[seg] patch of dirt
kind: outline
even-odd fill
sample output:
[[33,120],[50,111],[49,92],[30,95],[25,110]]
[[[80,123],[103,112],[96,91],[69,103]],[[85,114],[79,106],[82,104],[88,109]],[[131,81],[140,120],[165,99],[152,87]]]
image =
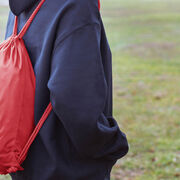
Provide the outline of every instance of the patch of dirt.
[[102,9],[102,12],[108,16],[121,18],[122,17],[127,17],[137,15],[143,15],[148,13],[147,10],[140,9],[130,8],[114,8],[112,12],[112,9]]
[[123,170],[119,169],[115,171],[114,171],[111,176],[113,178],[115,179],[113,180],[135,180],[136,178],[137,177],[143,174],[143,171],[139,169],[129,170]]
[[177,54],[176,51],[177,44],[172,42],[145,42],[147,43],[136,44],[132,44],[127,46],[122,49],[122,51],[133,54],[134,55],[140,57],[154,57],[163,58],[168,59],[166,58],[171,58],[175,55],[173,54]]

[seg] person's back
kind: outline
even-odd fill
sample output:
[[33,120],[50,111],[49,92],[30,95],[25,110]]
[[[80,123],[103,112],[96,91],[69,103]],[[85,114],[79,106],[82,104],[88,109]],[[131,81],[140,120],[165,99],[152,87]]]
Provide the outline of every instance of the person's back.
[[[98,6],[98,0],[46,0],[23,38],[31,59],[36,78],[35,111],[34,117],[36,125],[50,101],[52,102],[53,109],[32,145],[29,151],[27,158],[22,165],[25,171],[19,171],[11,174],[13,180],[106,180],[110,180],[110,175],[111,169],[118,159],[124,156],[128,151],[128,144],[125,134],[120,130],[118,125],[112,114],[112,62],[111,51],[107,40]],[[11,9],[8,20],[5,38],[9,37],[12,33],[15,15],[18,15],[18,30],[20,30],[41,0],[30,0],[22,2],[19,0],[9,0]]]

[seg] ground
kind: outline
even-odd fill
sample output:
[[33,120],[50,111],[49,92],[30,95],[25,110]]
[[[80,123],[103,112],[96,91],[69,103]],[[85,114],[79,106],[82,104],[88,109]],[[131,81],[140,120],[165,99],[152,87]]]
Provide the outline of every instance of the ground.
[[[180,120],[180,33],[180,1],[175,0],[101,0],[101,12],[112,53],[113,59],[113,111],[115,119],[117,120],[122,131],[126,133],[130,147],[129,153],[123,158],[117,161],[116,165],[112,168],[111,180],[176,180],[180,179]],[[5,27],[5,23],[7,19],[7,8],[0,7],[0,40],[3,40],[3,36]],[[5,180],[5,177],[0,177],[0,180]]]

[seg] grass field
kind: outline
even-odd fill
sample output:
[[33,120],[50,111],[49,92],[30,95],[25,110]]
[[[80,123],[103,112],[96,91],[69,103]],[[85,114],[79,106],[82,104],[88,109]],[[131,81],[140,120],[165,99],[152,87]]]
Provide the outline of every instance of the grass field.
[[[120,127],[127,135],[130,146],[130,150],[127,156],[119,160],[113,168],[111,176],[111,180],[176,180],[180,179],[180,86],[180,1],[176,0],[102,0],[101,7],[101,12],[110,46],[112,51],[113,59],[113,86],[114,94],[113,98],[114,116],[118,122]],[[0,39],[3,39],[7,12],[4,8],[0,8]],[[0,177],[0,180],[5,180],[5,177]]]
[[8,16],[8,8],[3,6],[2,8],[0,5],[0,41],[1,43],[3,39],[4,41],[5,36],[5,32],[6,24]]

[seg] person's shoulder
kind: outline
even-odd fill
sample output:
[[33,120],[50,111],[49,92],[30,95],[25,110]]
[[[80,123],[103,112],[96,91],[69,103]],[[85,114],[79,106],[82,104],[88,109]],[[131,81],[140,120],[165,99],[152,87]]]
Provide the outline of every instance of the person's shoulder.
[[[53,17],[58,18],[58,21],[56,21],[58,24],[58,29],[56,33],[57,34],[57,38],[56,42],[58,42],[60,41],[74,32],[75,32],[79,29],[82,29],[83,27],[87,27],[87,25],[91,25],[101,27],[101,18],[98,6],[98,0],[61,0],[61,3],[59,6],[57,14]],[[59,2],[60,0],[55,0]]]
[[73,4],[77,7],[86,8],[93,8],[98,9],[98,0],[67,0],[68,2]]
[[75,17],[79,17],[81,20],[82,16],[84,20],[86,19],[87,21],[98,22],[99,20],[99,13],[98,4],[98,0],[68,0],[73,4],[73,8],[72,8],[75,14],[76,15],[78,15]]
[[88,11],[94,12],[98,11],[98,0],[67,0],[67,2],[73,6],[76,10],[81,11],[83,10]]
[[61,18],[65,17],[65,20],[69,22],[67,23],[71,23],[72,20],[73,22],[73,24],[76,25],[80,23],[81,24],[85,24],[89,22],[94,22],[99,23],[100,14],[98,6],[98,0],[62,0],[61,3],[61,5],[58,11],[58,13],[62,15]]

